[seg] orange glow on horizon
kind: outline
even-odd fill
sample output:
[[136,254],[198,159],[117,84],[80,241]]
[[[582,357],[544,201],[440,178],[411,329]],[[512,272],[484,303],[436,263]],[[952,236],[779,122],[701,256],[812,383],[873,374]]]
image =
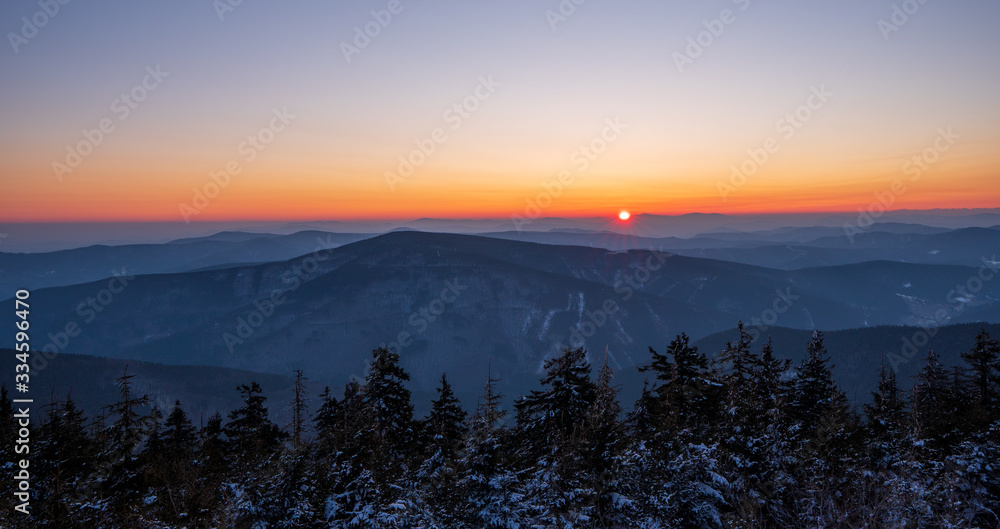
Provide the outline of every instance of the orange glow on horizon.
[[120,158],[103,162],[95,157],[59,182],[48,169],[45,161],[13,156],[0,161],[0,174],[14,175],[0,194],[0,222],[183,222],[182,204],[188,206],[190,221],[295,221],[332,220],[353,221],[439,219],[510,219],[513,214],[525,217],[599,217],[620,219],[621,203],[650,215],[678,215],[690,213],[746,214],[855,213],[889,191],[894,180],[905,179],[906,191],[895,196],[889,209],[975,209],[1000,207],[1000,190],[994,185],[1000,164],[989,157],[944,159],[918,180],[912,182],[895,163],[845,164],[810,170],[806,162],[777,161],[739,185],[720,189],[727,181],[726,164],[691,166],[691,171],[676,175],[661,168],[626,171],[612,162],[575,175],[563,188],[552,187],[559,170],[515,167],[472,167],[460,172],[453,168],[425,168],[390,188],[379,167],[341,167],[325,161],[304,167],[300,157],[284,154],[249,165],[222,190],[215,189],[209,174],[219,171],[220,163],[181,157],[176,161]]

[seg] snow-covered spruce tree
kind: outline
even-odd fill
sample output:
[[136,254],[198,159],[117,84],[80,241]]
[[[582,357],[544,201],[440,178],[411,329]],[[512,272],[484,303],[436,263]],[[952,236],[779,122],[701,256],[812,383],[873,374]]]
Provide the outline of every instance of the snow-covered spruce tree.
[[1000,420],[994,420],[990,428],[961,442],[943,462],[943,471],[936,481],[933,493],[933,502],[936,512],[935,521],[938,527],[950,527],[991,528],[1000,527]]
[[290,404],[290,410],[292,414],[292,421],[287,427],[290,435],[292,448],[296,449],[302,446],[306,442],[305,437],[308,428],[307,411],[309,401],[305,384],[308,379],[303,373],[301,369],[294,370],[293,400]]
[[33,459],[36,498],[33,502],[33,516],[40,527],[79,527],[84,521],[79,507],[96,493],[87,477],[95,469],[96,447],[87,434],[86,418],[68,395],[65,401],[52,403],[48,409],[48,414],[38,433],[37,440],[31,448],[35,454],[43,456]]
[[763,344],[760,355],[752,353],[752,339],[740,323],[738,329],[740,334],[736,344],[728,344],[721,356],[725,389],[724,413],[719,426],[720,448],[723,456],[720,461],[720,469],[730,478],[729,499],[731,509],[724,517],[730,526],[782,527],[790,521],[790,497],[789,453],[786,432],[787,421],[782,406],[786,396],[782,378],[790,367],[790,361],[775,359],[771,338]]
[[675,447],[679,447],[690,441],[704,442],[710,439],[713,427],[718,422],[721,399],[721,385],[715,379],[706,356],[690,345],[688,335],[681,333],[670,344],[663,355],[649,347],[653,359],[649,365],[641,367],[640,372],[652,371],[659,383],[655,390],[659,401],[658,410],[660,414],[657,430],[659,441],[670,444],[677,440]]
[[835,404],[839,391],[834,382],[828,356],[821,332],[814,331],[812,339],[807,346],[807,355],[798,369],[790,405],[790,409],[794,423],[792,427],[794,436],[801,442],[806,442],[817,438],[823,425],[823,418],[828,416]]
[[147,441],[145,452],[152,461],[147,473],[147,479],[151,493],[155,497],[156,519],[167,523],[176,524],[191,523],[192,514],[211,507],[206,496],[197,485],[197,470],[195,466],[195,457],[197,446],[197,432],[178,400],[165,420],[158,442]]
[[218,514],[218,508],[230,495],[228,488],[223,486],[230,474],[232,462],[229,456],[228,442],[225,437],[222,414],[217,413],[209,417],[198,433],[198,445],[195,454],[196,462],[194,470],[195,476],[195,489],[191,494],[198,497],[197,507],[190,510],[189,515],[195,520],[215,520]]
[[972,349],[962,354],[962,359],[968,364],[971,376],[970,385],[974,399],[973,406],[969,411],[971,427],[977,430],[982,430],[988,427],[991,413],[1000,409],[1000,352],[1000,342],[992,338],[985,330],[981,330]]
[[399,364],[399,354],[382,347],[372,351],[369,371],[357,397],[361,408],[357,410],[358,417],[351,417],[346,420],[358,426],[351,432],[353,438],[345,441],[345,449],[338,465],[341,480],[330,501],[329,514],[333,521],[360,527],[395,527],[406,522],[399,517],[406,507],[396,503],[404,491],[412,488],[405,481],[415,456],[413,445],[415,438],[413,414],[410,392],[403,385],[410,377]]
[[641,441],[648,441],[652,439],[660,426],[663,415],[659,399],[649,385],[648,379],[644,379],[639,398],[635,402],[631,411],[626,414],[625,424],[632,437]]
[[465,512],[466,500],[460,485],[459,459],[468,430],[466,422],[467,415],[447,380],[446,375],[442,374],[437,400],[432,401],[430,414],[421,424],[421,462],[411,483],[412,488],[407,492],[408,502],[419,517],[429,524],[445,527],[456,527],[469,517]]
[[565,528],[589,526],[593,508],[593,491],[587,487],[585,450],[583,425],[596,396],[596,387],[591,378],[591,367],[584,350],[567,348],[557,357],[546,360],[543,365],[546,373],[541,382],[544,389],[532,391],[515,402],[519,455],[523,471],[526,475],[524,489],[534,525]]
[[342,398],[339,402],[326,391],[323,402],[314,422],[317,433],[316,471],[318,492],[326,496],[325,517],[344,523],[351,518],[347,503],[354,500],[347,492],[353,482],[363,470],[361,466],[366,440],[358,434],[365,419],[364,406],[362,399],[362,386],[353,379],[346,384]]
[[513,467],[515,462],[509,450],[512,440],[502,422],[508,413],[502,408],[502,395],[496,392],[495,385],[499,381],[488,376],[474,413],[470,416],[464,450],[459,459],[460,478],[459,483],[465,499],[464,513],[466,526],[487,529],[517,529],[524,519],[523,498],[518,489],[518,477]]
[[743,324],[738,322],[738,337],[735,343],[729,342],[716,359],[721,375],[723,402],[723,412],[717,427],[720,447],[724,456],[721,465],[733,478],[733,487],[738,502],[751,501],[757,497],[751,493],[752,481],[763,472],[764,443],[763,434],[769,409],[766,402],[761,399],[757,389],[758,381],[757,371],[760,367],[760,359],[752,352],[752,338],[745,330]]
[[[261,499],[259,520],[269,527],[282,528],[303,528],[320,526],[324,519],[328,489],[322,486],[324,481],[317,478],[326,471],[326,464],[318,464],[317,444],[306,437],[308,419],[307,414],[308,402],[305,385],[306,378],[301,370],[294,370],[293,398],[290,407],[292,419],[288,426],[287,442],[280,448],[274,462],[261,469]],[[324,404],[330,404],[331,398],[328,387],[324,394]],[[321,408],[320,415],[325,414]]]
[[287,435],[269,419],[268,411],[265,405],[267,399],[263,394],[263,390],[257,382],[253,381],[250,385],[242,384],[237,388],[243,399],[243,405],[229,413],[229,421],[225,426],[224,430],[229,442],[232,456],[239,472],[256,469],[274,455]]
[[316,475],[318,468],[314,463],[314,444],[300,441],[299,447],[287,446],[279,453],[276,463],[266,468],[263,479],[260,514],[255,521],[277,529],[308,528],[323,526],[326,495],[318,492]]
[[854,482],[850,491],[853,497],[849,502],[862,514],[859,521],[891,527],[904,527],[928,520],[931,514],[925,482],[926,478],[919,466],[912,458],[911,416],[908,412],[905,395],[896,382],[895,372],[883,364],[880,370],[879,383],[872,395],[871,402],[864,405],[866,420],[862,433],[863,443],[857,460],[862,470],[854,473]]
[[722,512],[725,507],[725,497],[728,493],[729,483],[719,472],[717,449],[701,444],[688,444],[666,466],[668,479],[664,487],[666,493],[665,504],[665,526],[674,529],[712,529],[724,527],[722,519]]
[[116,380],[116,385],[119,391],[119,401],[107,407],[109,414],[116,418],[105,434],[107,442],[100,457],[102,463],[101,476],[97,479],[102,480],[102,501],[93,505],[107,519],[115,520],[123,526],[135,525],[141,514],[134,506],[140,505],[145,488],[138,455],[143,438],[150,424],[150,417],[142,414],[142,409],[149,404],[149,395],[135,396],[132,381],[135,375],[129,375],[126,368],[123,375]]
[[403,384],[411,378],[400,366],[398,354],[385,348],[380,348],[373,351],[371,367],[361,392],[361,397],[366,417],[370,420],[368,433],[374,442],[372,453],[376,473],[382,475],[381,483],[392,484],[406,470],[408,461],[412,453],[415,437],[411,394]]
[[320,405],[313,420],[313,427],[316,433],[316,459],[328,458],[336,452],[335,439],[341,415],[341,404],[333,395],[328,385],[320,395]]
[[753,338],[746,331],[741,320],[737,327],[738,337],[735,343],[729,342],[720,354],[716,357],[715,361],[723,371],[722,380],[725,396],[724,421],[731,422],[736,419],[733,412],[738,409],[755,414],[741,419],[752,420],[758,415],[759,406],[753,402],[755,377],[754,373],[760,364],[759,358],[752,352],[752,344]]
[[618,399],[618,387],[613,384],[614,373],[610,366],[606,354],[604,363],[598,374],[594,401],[586,416],[585,429],[583,433],[587,487],[593,496],[593,505],[591,517],[593,528],[612,528],[626,526],[633,522],[636,504],[630,496],[630,491],[625,481],[627,476],[623,469],[628,438],[622,419],[622,409]]
[[[857,481],[855,474],[859,469],[857,459],[862,447],[857,436],[856,417],[849,406],[845,395],[833,381],[832,370],[821,332],[815,332],[807,348],[807,356],[799,367],[790,402],[792,448],[796,451],[796,462],[792,472],[797,482],[799,514],[810,524],[827,524],[829,512],[843,512],[845,504],[850,504],[851,488]],[[837,523],[849,523],[840,519]]]
[[621,457],[622,463],[619,474],[619,482],[624,495],[629,501],[627,517],[629,521],[622,526],[646,529],[661,529],[666,527],[665,522],[669,505],[668,499],[669,493],[666,488],[668,480],[668,464],[662,457],[663,452],[652,439],[643,439],[633,434],[626,438],[627,444]]
[[275,463],[283,441],[288,435],[269,419],[268,411],[265,405],[266,398],[260,385],[255,381],[250,384],[243,384],[237,387],[243,398],[243,405],[229,414],[229,421],[224,428],[232,460],[233,477],[226,485],[231,495],[229,517],[240,524],[245,520],[256,520],[261,518],[265,491],[265,478],[271,470],[268,466]]
[[864,455],[868,462],[868,467],[876,471],[893,468],[904,458],[903,443],[906,437],[908,426],[907,404],[903,393],[896,381],[895,372],[883,365],[880,370],[878,386],[872,394],[872,401],[864,406],[866,418],[866,449]]
[[633,502],[633,525],[644,528],[673,527],[673,522],[682,523],[680,512],[686,512],[688,506],[702,503],[703,498],[690,497],[692,504],[682,504],[687,498],[676,495],[688,486],[699,488],[701,483],[713,498],[709,503],[721,507],[725,498],[715,496],[719,489],[702,481],[706,476],[688,466],[692,449],[701,454],[703,449],[712,453],[712,474],[707,481],[713,483],[726,482],[718,473],[714,449],[706,445],[716,433],[722,402],[722,384],[716,379],[707,357],[690,344],[686,334],[679,334],[669,345],[663,355],[649,347],[653,359],[649,365],[640,367],[640,371],[653,373],[658,383],[651,391],[646,387],[627,421],[633,430],[622,458],[625,462],[622,484]]
[[148,421],[143,443],[137,457],[137,472],[141,478],[137,482],[142,488],[143,505],[133,507],[141,513],[141,520],[158,520],[158,507],[156,503],[161,492],[156,475],[163,462],[163,442],[161,434],[163,424],[163,412],[155,405],[148,415]]
[[[953,396],[949,389],[951,385],[948,371],[940,361],[939,356],[933,349],[929,349],[925,357],[924,365],[917,375],[913,389],[912,404],[912,417],[913,433],[917,446],[921,447],[921,452],[934,451],[952,446],[954,440],[958,438],[957,425],[953,408]],[[936,455],[927,454],[931,459]]]
[[314,420],[314,425],[317,435],[317,454],[320,459],[327,458],[340,459],[354,457],[356,451],[361,448],[357,442],[356,433],[362,426],[361,422],[365,419],[362,385],[353,380],[346,384],[342,398],[340,402],[327,391],[320,397],[324,400]]
[[431,456],[435,453],[442,452],[446,460],[454,460],[461,449],[468,429],[466,421],[467,415],[447,380],[446,374],[442,374],[440,385],[437,389],[438,398],[432,402],[431,411],[421,425],[422,444],[425,456]]

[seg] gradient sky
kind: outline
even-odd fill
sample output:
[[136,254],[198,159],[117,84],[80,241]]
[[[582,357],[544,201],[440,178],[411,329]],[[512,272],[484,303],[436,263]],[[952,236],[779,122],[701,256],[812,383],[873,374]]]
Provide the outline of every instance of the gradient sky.
[[[892,21],[894,1],[674,2],[587,0],[553,29],[545,11],[559,9],[560,1],[401,0],[402,10],[348,63],[341,49],[389,0],[271,2],[244,0],[220,20],[212,0],[170,2],[69,2],[15,52],[11,39],[41,8],[34,2],[4,2],[0,8],[0,27],[6,36],[0,62],[0,221],[131,220],[181,221],[181,208],[232,162],[242,171],[191,220],[494,217],[531,214],[526,202],[566,170],[573,180],[539,210],[542,216],[613,215],[623,208],[635,213],[852,211],[891,191],[894,179],[905,182],[906,190],[894,194],[892,209],[1000,207],[1000,38],[1000,2],[929,0],[885,39],[878,20]],[[413,174],[390,189],[385,175],[438,127],[448,136]],[[52,167],[106,118],[115,128],[61,182]],[[676,55],[727,8],[735,20],[681,72]],[[276,108],[296,116],[252,162],[239,145],[270,122]],[[147,69],[158,67],[169,75],[123,120],[113,101],[143,82]],[[719,185],[771,137],[779,147],[755,173],[722,197]],[[474,93],[482,75],[501,84],[456,130],[444,112]],[[628,127],[584,170],[572,155],[599,135],[613,117]],[[833,93],[790,138],[781,131],[779,119],[807,102],[814,86]],[[934,146],[941,128],[959,136],[944,152],[927,151],[936,160],[915,177],[906,160]]]

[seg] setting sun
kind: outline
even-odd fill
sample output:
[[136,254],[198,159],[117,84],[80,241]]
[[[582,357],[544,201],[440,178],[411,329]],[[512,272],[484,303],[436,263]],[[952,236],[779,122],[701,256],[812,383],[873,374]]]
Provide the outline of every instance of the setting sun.
[[618,216],[620,220],[628,220],[631,216],[629,212],[627,211],[621,211]]

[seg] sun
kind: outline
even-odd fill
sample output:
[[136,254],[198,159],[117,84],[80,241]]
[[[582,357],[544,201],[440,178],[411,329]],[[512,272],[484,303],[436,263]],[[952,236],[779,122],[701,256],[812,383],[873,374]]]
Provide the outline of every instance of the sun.
[[630,218],[631,214],[627,211],[622,210],[618,215],[618,218],[623,221],[627,220]]

